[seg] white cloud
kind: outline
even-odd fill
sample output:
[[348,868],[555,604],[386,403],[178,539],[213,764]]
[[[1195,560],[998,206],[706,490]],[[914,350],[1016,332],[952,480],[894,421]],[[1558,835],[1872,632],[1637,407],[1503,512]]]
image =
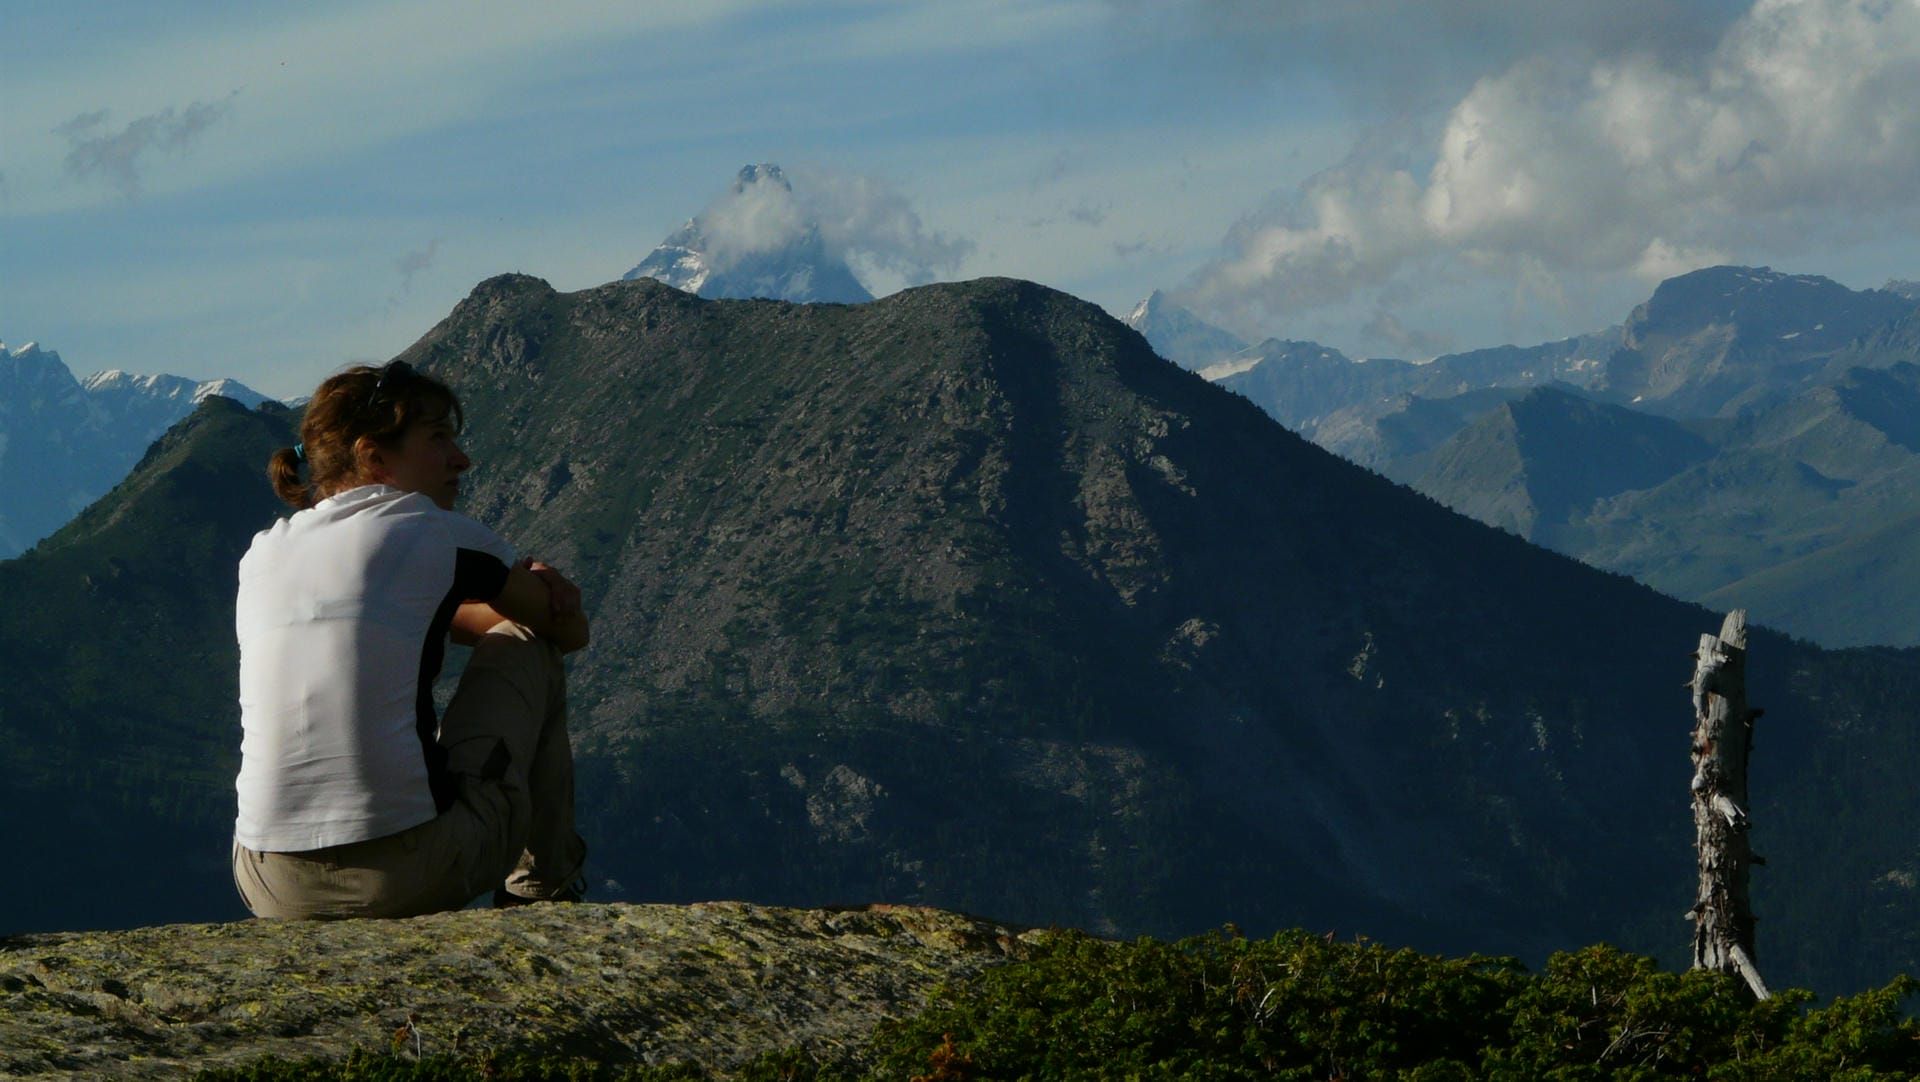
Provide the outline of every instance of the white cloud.
[[785,171],[792,183],[762,168],[754,182],[738,183],[699,215],[700,228],[708,246],[705,254],[715,269],[724,270],[747,256],[779,249],[801,241],[814,230],[830,256],[857,261],[898,274],[910,282],[923,282],[956,268],[972,246],[969,242],[928,229],[903,193],[874,178],[806,164]]
[[1477,83],[1450,111],[1423,173],[1364,161],[1314,177],[1276,211],[1251,216],[1229,233],[1227,255],[1197,275],[1193,289],[1202,302],[1222,312],[1271,315],[1340,300],[1454,258],[1536,288],[1526,280],[1569,270],[1669,275],[1762,245],[1791,250],[1869,216],[1912,215],[1920,189],[1920,33],[1920,0],[1760,0],[1698,64],[1674,64],[1651,54],[1534,56]]

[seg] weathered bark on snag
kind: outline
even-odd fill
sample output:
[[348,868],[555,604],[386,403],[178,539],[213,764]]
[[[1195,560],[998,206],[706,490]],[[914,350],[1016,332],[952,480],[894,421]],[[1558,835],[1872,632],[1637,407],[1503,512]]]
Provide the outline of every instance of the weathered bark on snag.
[[1759,1000],[1770,996],[1754,962],[1754,922],[1749,899],[1749,870],[1753,860],[1747,833],[1749,829],[1747,775],[1753,725],[1760,712],[1748,708],[1744,679],[1747,639],[1745,610],[1729,612],[1719,635],[1702,635],[1691,686],[1695,716],[1692,751],[1694,771],[1691,787],[1699,870],[1697,897],[1690,915],[1695,923],[1692,966],[1741,976]]

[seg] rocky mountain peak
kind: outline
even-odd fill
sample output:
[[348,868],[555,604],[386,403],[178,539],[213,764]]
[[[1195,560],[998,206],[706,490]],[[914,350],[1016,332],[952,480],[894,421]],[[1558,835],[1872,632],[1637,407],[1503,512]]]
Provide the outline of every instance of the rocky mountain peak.
[[1247,352],[1248,344],[1237,336],[1209,323],[1158,288],[1134,307],[1123,322],[1143,335],[1160,355],[1186,368],[1197,371],[1231,362]]
[[762,163],[744,165],[737,175],[732,188],[733,193],[737,195],[743,194],[750,188],[763,183],[775,185],[789,193],[793,190],[791,183],[779,165],[772,163]]
[[1844,342],[1851,336],[1891,319],[1913,306],[1909,300],[1881,291],[1856,292],[1823,276],[1785,274],[1768,267],[1717,266],[1692,272],[1661,282],[1649,300],[1634,311],[1627,324],[1628,346],[1657,336],[1684,336],[1715,326],[1734,327],[1743,337],[1759,340],[1770,334],[1789,343],[1802,336]]
[[36,386],[62,385],[74,382],[72,375],[57,352],[41,349],[36,342],[29,342],[17,348],[10,349],[0,341],[0,379],[12,383],[30,383]]
[[1138,330],[1153,316],[1163,309],[1171,302],[1163,290],[1156,288],[1145,298],[1136,304],[1123,321],[1129,326]]
[[210,397],[217,396],[232,399],[250,408],[257,406],[268,400],[268,397],[229,377],[200,382],[193,389],[190,400],[196,405]]
[[1722,266],[1699,270],[1663,282],[1648,301],[1634,309],[1623,330],[1623,347],[1610,357],[1598,389],[1620,402],[1671,417],[1733,416],[1793,390],[1825,364],[1821,359],[1913,312],[1915,303],[1895,293],[1878,290],[1855,291],[1822,276],[1784,274],[1767,267]]
[[535,276],[515,272],[497,275],[481,281],[457,305],[449,317],[450,321],[511,316],[514,311],[529,304],[536,304],[555,293],[549,282]]

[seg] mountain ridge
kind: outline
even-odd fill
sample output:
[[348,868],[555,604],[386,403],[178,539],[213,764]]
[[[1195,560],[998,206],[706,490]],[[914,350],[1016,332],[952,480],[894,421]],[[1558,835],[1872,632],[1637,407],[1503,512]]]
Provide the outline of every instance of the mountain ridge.
[[1627,318],[1622,349],[1607,361],[1603,387],[1611,397],[1672,417],[1730,416],[1782,392],[1819,371],[1823,357],[1881,329],[1914,310],[1913,300],[1878,290],[1854,291],[1819,275],[1786,275],[1765,267],[1716,266],[1666,280]]
[[[567,293],[522,275],[485,281],[400,358],[450,379],[467,403],[470,511],[586,586],[597,636],[571,667],[581,815],[599,896],[670,901],[728,896],[806,905],[887,899],[1123,934],[1178,934],[1215,926],[1336,928],[1405,942],[1530,955],[1597,938],[1674,955],[1693,870],[1681,800],[1684,654],[1718,617],[1481,526],[1283,431],[1254,405],[1156,357],[1138,335],[1088,303],[1030,283],[994,279],[921,287],[861,307],[703,300],[648,280]],[[26,749],[139,749],[168,766],[152,777],[96,769],[102,808],[144,809],[156,836],[118,872],[126,905],[235,906],[223,871],[235,733],[229,674],[231,559],[274,513],[259,464],[285,434],[285,414],[213,404],[58,547],[0,566],[14,609],[0,618],[0,736]],[[1751,700],[1768,708],[1766,751],[1755,759],[1755,821],[1777,870],[1755,894],[1770,927],[1763,964],[1789,982],[1852,988],[1913,957],[1910,842],[1898,831],[1917,799],[1896,773],[1907,738],[1891,722],[1920,697],[1920,659],[1910,653],[1826,654],[1756,630]],[[191,486],[207,509],[130,513],[128,501],[187,469],[230,470]],[[127,585],[155,591],[152,608],[75,600],[118,559]],[[121,857],[125,826],[104,812],[96,825],[48,843]],[[75,919],[72,898],[0,901],[0,924]],[[206,611],[154,640],[170,590]],[[59,799],[58,771],[11,796],[25,809]]]
[[[1618,326],[1533,346],[1500,346],[1444,355],[1424,364],[1377,359],[1360,364],[1327,347],[1316,347],[1360,369],[1381,365],[1363,374],[1335,366],[1282,382],[1262,368],[1297,363],[1301,343],[1261,344],[1262,359],[1243,370],[1221,374],[1223,384],[1255,400],[1280,422],[1365,465],[1379,465],[1389,458],[1363,430],[1404,407],[1402,395],[1438,400],[1474,391],[1562,383],[1598,400],[1679,420],[1731,416],[1844,374],[1850,368],[1884,364],[1883,356],[1920,356],[1920,305],[1896,289],[1854,291],[1819,275],[1789,275],[1764,267],[1716,266],[1668,278]],[[1338,435],[1321,437],[1323,426]]]

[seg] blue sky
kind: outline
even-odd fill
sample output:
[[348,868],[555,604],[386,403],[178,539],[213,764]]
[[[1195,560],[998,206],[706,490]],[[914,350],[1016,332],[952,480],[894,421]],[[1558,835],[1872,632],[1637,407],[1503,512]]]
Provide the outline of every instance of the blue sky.
[[0,338],[58,349],[79,375],[106,368],[237,378],[271,394],[298,395],[343,362],[390,357],[427,330],[483,277],[520,270],[572,290],[614,279],[721,193],[743,163],[774,161],[837,192],[877,292],[919,280],[999,274],[1035,279],[1120,311],[1159,286],[1244,334],[1320,339],[1359,355],[1403,355],[1561,336],[1617,322],[1664,275],[1722,260],[1827,274],[1859,289],[1920,272],[1920,0],[1785,0],[1549,5],[1511,0],[1301,2],[1297,0],[585,3],[0,3],[0,32],[13,46],[0,70]]

